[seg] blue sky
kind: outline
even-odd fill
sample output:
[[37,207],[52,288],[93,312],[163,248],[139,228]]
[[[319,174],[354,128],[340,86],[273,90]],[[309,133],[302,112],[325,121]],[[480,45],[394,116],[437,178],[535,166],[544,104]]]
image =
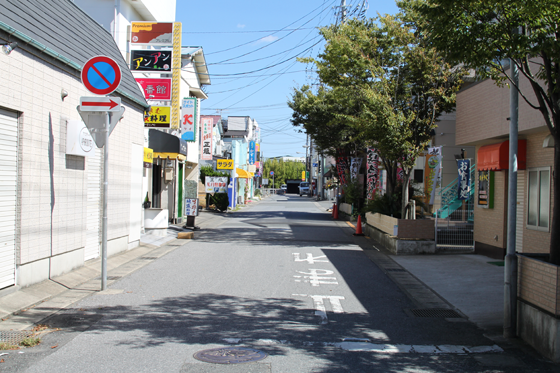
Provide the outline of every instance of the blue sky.
[[[295,57],[315,57],[322,49],[323,44],[316,28],[336,23],[341,0],[287,0],[281,1],[259,0],[210,0],[194,2],[178,0],[176,12],[177,21],[183,24],[182,46],[203,46],[212,84],[205,89],[210,99],[202,101],[201,114],[229,116],[250,116],[259,123],[262,133],[261,149],[266,158],[283,155],[300,156],[305,153],[305,134],[297,132],[290,122],[292,111],[286,104],[295,88],[316,82],[316,76],[311,66],[296,61]],[[393,0],[370,1],[365,15],[369,18],[380,14],[395,14],[398,10]],[[349,13],[362,4],[364,0],[346,0]]]

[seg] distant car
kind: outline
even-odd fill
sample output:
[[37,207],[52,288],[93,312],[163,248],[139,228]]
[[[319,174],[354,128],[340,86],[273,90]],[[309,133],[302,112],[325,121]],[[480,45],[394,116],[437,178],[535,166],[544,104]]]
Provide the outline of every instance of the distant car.
[[281,186],[281,190],[286,191],[287,191],[287,186],[288,185],[284,184],[282,185]]
[[304,194],[309,194],[310,188],[309,182],[301,182],[298,188],[299,188],[299,195],[301,196]]

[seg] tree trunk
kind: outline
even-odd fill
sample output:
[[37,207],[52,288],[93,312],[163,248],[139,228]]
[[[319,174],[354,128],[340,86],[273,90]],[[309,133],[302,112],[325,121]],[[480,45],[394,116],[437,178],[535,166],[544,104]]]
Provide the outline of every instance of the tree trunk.
[[553,213],[551,225],[550,257],[550,263],[557,265],[560,265],[560,136],[554,136],[555,143],[554,160],[553,175],[552,179],[553,183],[553,197],[554,201],[553,208]]
[[410,171],[407,172],[403,170],[402,191],[402,200],[401,215],[401,219],[405,219],[406,209],[408,203],[409,197],[409,181]]

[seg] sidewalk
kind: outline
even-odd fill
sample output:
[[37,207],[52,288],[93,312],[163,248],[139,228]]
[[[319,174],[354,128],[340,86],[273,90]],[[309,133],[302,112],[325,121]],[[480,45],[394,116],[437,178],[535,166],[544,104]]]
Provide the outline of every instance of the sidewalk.
[[[98,258],[87,262],[84,266],[66,274],[20,289],[8,289],[0,292],[0,343],[3,331],[21,331],[31,328],[48,316],[96,292],[100,292],[101,286],[101,259]],[[175,226],[170,226],[166,237],[146,234],[141,236],[140,244],[137,248],[116,254],[107,259],[107,285],[141,268],[162,256],[184,245],[189,244],[193,240],[180,240],[176,239],[178,231],[182,231],[180,224]],[[211,212],[202,212],[196,219],[196,225],[211,225],[215,219],[221,218],[223,214]],[[110,288],[104,292],[111,292]]]

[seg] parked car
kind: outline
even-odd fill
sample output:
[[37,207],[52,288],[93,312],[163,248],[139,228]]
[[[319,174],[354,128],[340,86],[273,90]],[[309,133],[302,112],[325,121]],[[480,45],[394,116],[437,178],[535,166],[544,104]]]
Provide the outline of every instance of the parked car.
[[304,194],[309,194],[310,188],[309,182],[301,182],[299,186],[299,195],[301,196]]

